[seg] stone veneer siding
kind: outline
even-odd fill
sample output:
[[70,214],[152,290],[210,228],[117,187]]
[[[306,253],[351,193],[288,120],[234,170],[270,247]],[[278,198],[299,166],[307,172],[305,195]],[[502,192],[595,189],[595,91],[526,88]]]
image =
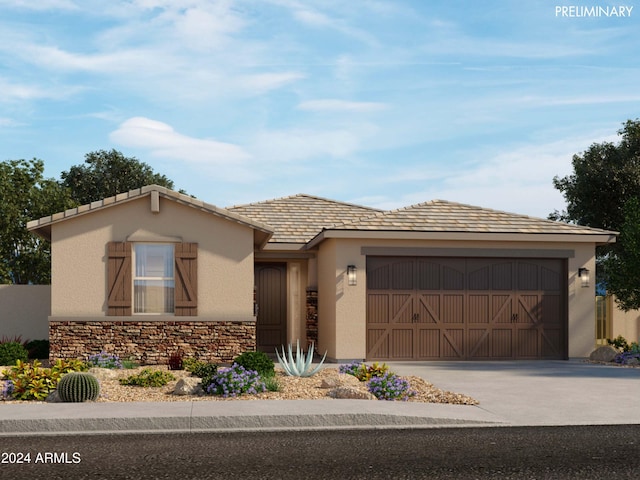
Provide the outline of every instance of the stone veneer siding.
[[307,346],[310,346],[313,341],[317,351],[318,335],[318,294],[317,290],[308,288],[306,292],[306,326]]
[[254,351],[256,347],[256,331],[255,322],[142,321],[49,321],[50,360],[78,358],[85,359],[90,355],[104,351],[148,365],[167,364],[170,355],[181,352],[185,358],[195,358],[201,361],[216,363],[229,363],[238,355],[246,351]]

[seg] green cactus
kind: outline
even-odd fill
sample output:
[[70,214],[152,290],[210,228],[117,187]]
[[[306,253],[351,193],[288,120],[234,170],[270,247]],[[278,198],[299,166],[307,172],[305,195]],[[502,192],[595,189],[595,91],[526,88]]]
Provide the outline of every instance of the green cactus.
[[63,376],[58,383],[57,387],[58,395],[63,402],[76,402],[93,401],[98,398],[100,391],[100,385],[96,377],[86,372],[72,372]]

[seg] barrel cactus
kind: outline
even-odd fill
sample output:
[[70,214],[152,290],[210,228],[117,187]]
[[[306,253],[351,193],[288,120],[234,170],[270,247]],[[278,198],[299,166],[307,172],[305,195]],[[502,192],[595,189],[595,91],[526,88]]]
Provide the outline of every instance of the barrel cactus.
[[98,398],[100,390],[100,385],[96,377],[86,372],[72,372],[63,376],[58,383],[57,388],[58,395],[63,402],[76,402],[93,401]]

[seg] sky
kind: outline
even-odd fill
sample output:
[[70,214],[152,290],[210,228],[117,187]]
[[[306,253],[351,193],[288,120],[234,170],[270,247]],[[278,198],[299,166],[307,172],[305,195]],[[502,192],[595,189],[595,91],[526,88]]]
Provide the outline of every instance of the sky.
[[42,158],[46,176],[57,178],[91,151],[115,149],[144,162],[174,181],[175,187],[221,208],[302,193],[391,210],[436,198],[540,217],[565,208],[563,197],[553,186],[552,178],[572,173],[571,156],[584,152],[592,143],[616,142],[624,121],[640,118],[640,0],[568,0],[350,0],[0,0],[0,160]]

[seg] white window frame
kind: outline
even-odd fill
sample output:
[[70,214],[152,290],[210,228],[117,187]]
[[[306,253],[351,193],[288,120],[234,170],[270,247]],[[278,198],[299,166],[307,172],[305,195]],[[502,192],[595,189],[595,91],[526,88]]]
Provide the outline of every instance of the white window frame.
[[[176,282],[175,278],[176,274],[175,265],[175,249],[173,243],[147,242],[133,242],[132,247],[132,281],[131,285],[132,293],[132,314],[138,316],[175,316],[175,294]],[[135,285],[136,281],[162,281],[160,282],[172,281],[174,290],[173,312],[136,312],[136,298]],[[166,246],[171,247],[171,260],[172,264],[173,276],[167,277],[137,276],[137,264],[136,247],[138,246]]]

